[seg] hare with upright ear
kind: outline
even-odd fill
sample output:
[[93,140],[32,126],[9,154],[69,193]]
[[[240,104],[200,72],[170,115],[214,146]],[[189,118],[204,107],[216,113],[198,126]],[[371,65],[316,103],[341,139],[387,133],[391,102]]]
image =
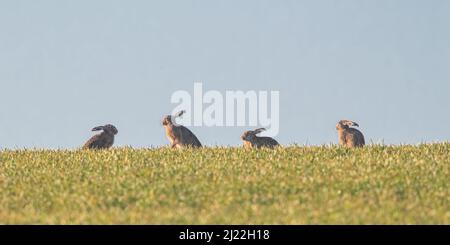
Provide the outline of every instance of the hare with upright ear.
[[365,140],[363,134],[358,130],[350,127],[353,126],[359,127],[360,126],[356,123],[352,121],[348,120],[340,120],[336,126],[336,130],[338,131],[339,143],[339,145],[344,146],[350,148],[359,147],[363,147],[365,144]]
[[264,129],[266,128],[260,128],[252,131],[246,131],[241,137],[241,138],[244,142],[244,148],[248,149],[255,148],[260,148],[264,147],[269,148],[274,148],[280,144],[274,139],[270,137],[260,137],[256,135],[266,130]]
[[168,115],[163,118],[162,123],[165,128],[167,138],[169,139],[172,148],[181,148],[188,147],[197,148],[202,147],[202,145],[196,136],[187,128],[181,125],[175,124],[175,119],[182,116],[186,112],[183,110],[174,115]]
[[83,149],[105,149],[109,148],[114,144],[114,140],[115,136],[118,132],[118,131],[115,126],[111,125],[112,124],[108,124],[104,126],[99,126],[92,129],[92,131],[98,131],[102,130],[104,131],[99,134],[95,135],[87,141],[83,147]]

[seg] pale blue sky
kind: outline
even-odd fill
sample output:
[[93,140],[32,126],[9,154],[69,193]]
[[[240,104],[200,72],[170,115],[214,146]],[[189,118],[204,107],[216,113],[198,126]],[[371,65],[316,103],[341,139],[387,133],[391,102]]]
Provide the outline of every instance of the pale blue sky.
[[[74,1],[48,0],[35,1],[0,0],[0,148],[77,148],[92,135],[90,128],[110,122],[118,127],[119,133],[116,142],[118,146],[148,147],[168,144],[159,120],[175,106],[169,102],[171,94],[178,89],[192,91],[194,82],[203,82],[206,90],[279,90],[281,98],[281,129],[277,139],[282,143],[316,144],[337,143],[335,123],[344,117],[358,122],[368,141],[392,144],[446,141],[450,140],[450,1],[444,0],[309,0],[279,0],[191,1],[185,0],[157,1],[81,0]],[[241,143],[239,137],[246,128],[216,128],[196,127],[192,129],[205,145],[237,145]]]

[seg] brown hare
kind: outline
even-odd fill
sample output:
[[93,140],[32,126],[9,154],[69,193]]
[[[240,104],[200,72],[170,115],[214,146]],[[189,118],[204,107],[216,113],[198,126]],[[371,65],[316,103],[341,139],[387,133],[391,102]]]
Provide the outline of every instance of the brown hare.
[[338,131],[339,141],[339,145],[344,146],[350,148],[359,147],[363,147],[365,144],[365,140],[363,134],[358,130],[349,126],[354,126],[358,127],[360,126],[356,123],[349,120],[340,120],[336,126],[336,130]]
[[165,128],[167,138],[169,139],[172,148],[181,148],[188,147],[197,148],[202,147],[202,145],[196,136],[187,128],[181,125],[175,124],[175,119],[182,116],[186,112],[183,110],[172,116],[168,115],[164,117],[162,123]]
[[115,126],[108,124],[104,126],[99,126],[92,129],[92,131],[98,131],[102,130],[104,131],[94,136],[87,141],[83,147],[83,149],[106,149],[111,147],[114,143],[114,138],[118,131]]
[[279,144],[275,139],[268,137],[260,137],[256,135],[266,130],[265,128],[260,128],[252,131],[246,131],[241,137],[241,138],[244,142],[244,148],[248,149],[255,148],[260,148],[264,147],[269,148],[274,148],[278,146],[279,146]]

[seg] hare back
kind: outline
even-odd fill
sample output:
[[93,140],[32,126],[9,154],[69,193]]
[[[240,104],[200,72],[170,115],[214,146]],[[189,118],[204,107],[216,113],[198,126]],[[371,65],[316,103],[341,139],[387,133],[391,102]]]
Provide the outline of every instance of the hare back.
[[83,147],[85,149],[103,149],[110,148],[114,143],[114,136],[101,133],[103,134],[96,135],[87,141]]
[[365,145],[365,140],[363,134],[358,130],[354,128],[349,128],[344,132],[345,142],[348,147],[360,147]]
[[173,131],[175,132],[176,141],[180,144],[184,146],[195,147],[202,147],[202,145],[194,133],[187,128],[183,126],[176,126],[178,127],[174,127]]
[[255,142],[257,147],[264,147],[273,148],[277,146],[279,146],[279,144],[275,139],[268,137],[258,137]]

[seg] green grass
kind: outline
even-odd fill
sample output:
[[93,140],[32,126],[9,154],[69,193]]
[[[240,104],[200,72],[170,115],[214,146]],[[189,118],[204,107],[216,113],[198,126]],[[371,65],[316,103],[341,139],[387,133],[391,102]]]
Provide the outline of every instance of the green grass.
[[0,152],[0,223],[5,224],[450,224],[449,186],[450,176],[450,143],[412,146],[375,146],[352,150],[335,147],[291,147],[275,150],[248,151],[238,148],[208,148],[200,150],[142,149],[125,148],[102,151],[46,151],[28,150]]

